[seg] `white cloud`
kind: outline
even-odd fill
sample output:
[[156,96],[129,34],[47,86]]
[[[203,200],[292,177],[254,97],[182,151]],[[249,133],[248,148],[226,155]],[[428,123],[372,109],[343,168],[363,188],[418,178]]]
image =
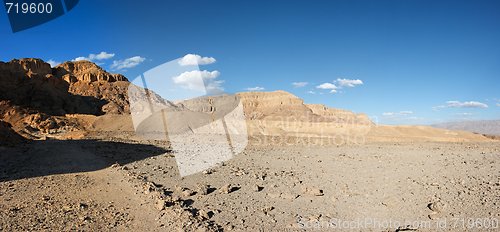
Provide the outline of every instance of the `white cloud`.
[[382,113],[383,116],[388,117],[394,117],[407,116],[413,114],[413,111],[400,111],[398,112],[386,112]]
[[62,62],[59,62],[55,61],[51,59],[47,61],[48,65],[49,63],[51,67],[54,67],[60,64]]
[[196,65],[204,65],[211,64],[216,62],[216,59],[212,57],[203,57],[199,55],[195,54],[188,54],[179,60],[179,64],[183,66]]
[[101,53],[94,55],[96,54],[90,54],[89,57],[90,59],[95,60],[101,60],[113,58],[115,55],[116,54],[112,53],[101,52]]
[[471,116],[474,114],[472,113],[465,112],[463,113],[457,113],[454,115],[461,116]]
[[316,92],[315,92],[311,90],[306,93],[312,94],[316,94]]
[[434,109],[449,108],[488,108],[488,105],[480,102],[474,101],[468,101],[464,102],[456,101],[447,101],[445,105],[441,105],[439,106],[433,107]]
[[136,67],[136,66],[145,61],[145,58],[140,56],[135,56],[122,60],[115,60],[111,66],[111,68],[115,70],[119,70]]
[[337,86],[331,83],[325,83],[321,84],[317,86],[316,87],[316,88],[321,89],[330,90],[330,93],[336,93],[338,88]]
[[309,84],[308,83],[308,82],[293,82],[292,85],[296,88],[304,87]]
[[86,57],[78,57],[72,60],[73,61],[77,61],[86,60],[90,60]]
[[265,90],[265,88],[257,86],[255,87],[251,87],[245,89],[248,91],[260,91]]
[[89,56],[85,57],[78,57],[73,60],[74,61],[89,60],[87,61],[103,60],[112,58],[116,55],[113,53],[108,53],[103,51],[97,54],[89,54]]
[[356,79],[340,79],[340,78],[335,81],[340,87],[355,87],[357,85],[361,85],[363,84],[362,80]]
[[496,106],[500,107],[500,103],[496,103]]
[[221,92],[224,90],[222,86],[224,82],[223,80],[215,80],[220,74],[220,72],[216,70],[214,71],[209,71],[205,70],[201,71],[197,70],[189,71],[183,73],[178,76],[173,77],[173,83],[180,85],[184,88],[191,90],[200,91],[206,91],[210,94],[216,94]]

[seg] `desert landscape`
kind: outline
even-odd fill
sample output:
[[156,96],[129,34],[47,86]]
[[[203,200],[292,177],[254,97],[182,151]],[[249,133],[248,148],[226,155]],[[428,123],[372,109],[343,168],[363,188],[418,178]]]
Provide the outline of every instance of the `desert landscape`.
[[[135,125],[131,113],[129,90],[130,82],[124,75],[110,73],[90,61],[68,61],[53,67],[39,59],[27,58],[0,63],[0,231],[309,231],[470,231],[475,230],[498,231],[500,215],[500,142],[497,137],[464,131],[443,129],[426,126],[377,125],[366,115],[309,103],[285,91],[237,93],[234,97],[209,97],[173,103],[159,97],[155,101],[174,111],[190,111],[194,121],[208,121],[225,114],[224,98],[239,99],[242,105],[247,142],[240,152],[226,160],[196,173],[181,175],[177,159],[181,153],[168,139],[156,139],[136,133],[137,128],[154,128],[154,124]],[[212,156],[212,150],[200,147],[190,155]],[[184,128],[181,121],[174,121],[173,127]]]

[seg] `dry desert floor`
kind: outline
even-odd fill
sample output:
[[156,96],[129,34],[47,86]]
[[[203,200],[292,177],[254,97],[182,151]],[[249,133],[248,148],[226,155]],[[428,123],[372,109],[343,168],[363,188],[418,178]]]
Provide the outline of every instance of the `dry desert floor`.
[[131,135],[111,136],[105,133],[96,133],[82,140],[57,140],[33,141],[19,147],[0,147],[0,231],[7,231],[206,231],[398,231],[470,231],[475,230],[500,231],[500,142],[473,143],[392,143],[388,142],[338,146],[248,146],[244,152],[210,170],[181,178],[178,173],[175,158],[167,143],[151,141],[139,141]]

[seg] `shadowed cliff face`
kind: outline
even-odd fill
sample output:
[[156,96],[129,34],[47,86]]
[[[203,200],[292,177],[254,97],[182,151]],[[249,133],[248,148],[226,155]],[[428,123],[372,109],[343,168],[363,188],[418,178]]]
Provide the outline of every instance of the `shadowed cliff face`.
[[119,114],[129,112],[128,100],[126,91],[129,84],[128,80],[122,75],[109,73],[93,63],[88,61],[66,62],[54,68],[40,59],[27,58],[8,62],[0,62],[0,120],[11,124],[13,129],[27,137],[40,132],[46,133],[67,132],[82,129],[76,120],[66,117],[67,114],[101,115],[106,114]]
[[128,81],[124,76],[117,74],[110,74],[91,62],[86,61],[68,62],[62,64],[52,69],[49,64],[39,59],[22,59],[20,60],[13,60],[6,63],[0,61],[0,100],[7,100],[16,105],[52,115],[77,114],[84,114],[101,115],[107,113],[121,113],[128,112],[128,104],[126,98],[126,88],[128,85]]

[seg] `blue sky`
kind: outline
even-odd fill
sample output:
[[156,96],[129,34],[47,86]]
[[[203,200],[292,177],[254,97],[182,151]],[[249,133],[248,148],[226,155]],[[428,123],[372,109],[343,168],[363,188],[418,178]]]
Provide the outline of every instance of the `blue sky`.
[[[121,73],[132,79],[154,67],[189,54],[196,54],[217,61],[199,67],[220,81],[218,85],[227,92],[239,92],[249,88],[261,87],[266,91],[286,90],[302,98],[308,103],[321,103],[331,107],[346,109],[367,114],[382,124],[427,124],[468,119],[500,119],[500,1],[263,1],[118,1],[82,0],[71,12],[43,25],[12,34],[6,13],[0,13],[0,60],[7,61],[14,58],[35,57],[59,62],[96,54],[92,59],[106,69]],[[294,82],[308,82],[304,87],[293,87]],[[336,87],[332,94],[332,84]]]

